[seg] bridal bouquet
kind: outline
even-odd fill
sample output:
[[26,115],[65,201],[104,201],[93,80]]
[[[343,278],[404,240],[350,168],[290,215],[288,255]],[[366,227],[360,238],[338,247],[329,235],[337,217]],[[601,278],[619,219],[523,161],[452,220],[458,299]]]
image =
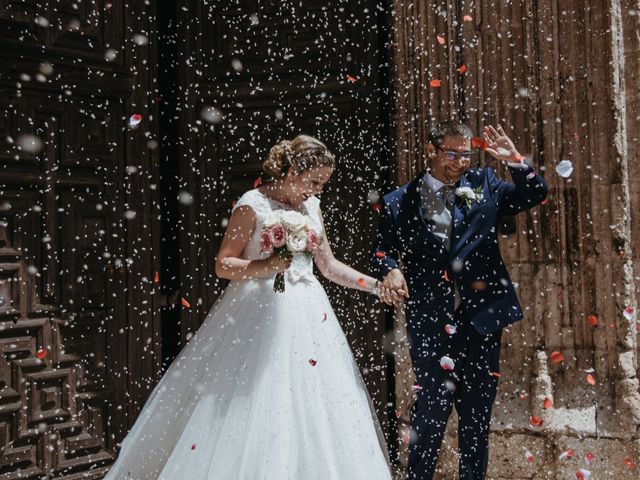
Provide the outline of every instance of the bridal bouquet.
[[[320,244],[320,237],[318,233],[312,226],[311,218],[297,211],[277,210],[270,214],[265,223],[260,235],[262,248],[262,252],[283,257],[295,254],[302,254],[311,256]],[[274,282],[274,292],[284,292],[285,288],[284,272],[279,272],[276,276]]]

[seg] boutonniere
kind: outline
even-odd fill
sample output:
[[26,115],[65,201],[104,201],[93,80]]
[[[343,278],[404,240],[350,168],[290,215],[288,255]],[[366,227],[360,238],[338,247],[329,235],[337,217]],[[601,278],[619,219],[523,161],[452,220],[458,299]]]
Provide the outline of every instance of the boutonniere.
[[467,208],[471,208],[472,204],[478,202],[482,202],[484,198],[482,191],[482,186],[472,189],[469,187],[460,187],[455,190],[455,195],[462,201],[466,203]]

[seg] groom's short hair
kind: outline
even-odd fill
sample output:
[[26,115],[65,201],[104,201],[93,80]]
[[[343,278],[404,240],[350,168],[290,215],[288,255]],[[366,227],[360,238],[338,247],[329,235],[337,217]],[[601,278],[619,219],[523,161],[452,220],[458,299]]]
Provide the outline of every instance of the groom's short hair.
[[440,122],[431,128],[428,135],[428,141],[435,146],[440,146],[442,141],[445,136],[459,137],[472,138],[473,136],[472,130],[463,122],[456,120],[448,120],[446,121]]

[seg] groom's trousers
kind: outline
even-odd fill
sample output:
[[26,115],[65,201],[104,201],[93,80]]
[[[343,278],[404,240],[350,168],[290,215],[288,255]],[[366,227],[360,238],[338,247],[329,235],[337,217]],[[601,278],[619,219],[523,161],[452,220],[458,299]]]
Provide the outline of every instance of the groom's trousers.
[[[409,480],[432,480],[441,444],[449,416],[454,405],[458,415],[459,479],[464,480],[480,480],[485,478],[488,456],[488,438],[492,407],[495,399],[498,382],[501,330],[487,335],[482,335],[475,330],[464,313],[459,308],[454,317],[457,330],[453,335],[446,334],[434,340],[434,344],[423,350],[419,359],[413,358],[418,397],[411,414],[412,429],[409,448]],[[452,371],[444,370],[440,363],[445,354],[456,363]]]

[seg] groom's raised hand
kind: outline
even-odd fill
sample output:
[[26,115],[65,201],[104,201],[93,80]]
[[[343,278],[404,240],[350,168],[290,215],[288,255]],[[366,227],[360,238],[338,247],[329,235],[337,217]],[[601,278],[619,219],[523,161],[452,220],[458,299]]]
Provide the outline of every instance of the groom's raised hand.
[[382,285],[381,300],[388,304],[392,304],[396,306],[401,306],[405,299],[409,298],[407,283],[400,269],[395,268],[388,272],[383,281]]
[[488,145],[488,147],[484,150],[493,157],[505,163],[521,163],[524,158],[518,151],[513,142],[504,131],[502,127],[498,124],[497,129],[492,126],[485,126],[483,130],[483,136]]

